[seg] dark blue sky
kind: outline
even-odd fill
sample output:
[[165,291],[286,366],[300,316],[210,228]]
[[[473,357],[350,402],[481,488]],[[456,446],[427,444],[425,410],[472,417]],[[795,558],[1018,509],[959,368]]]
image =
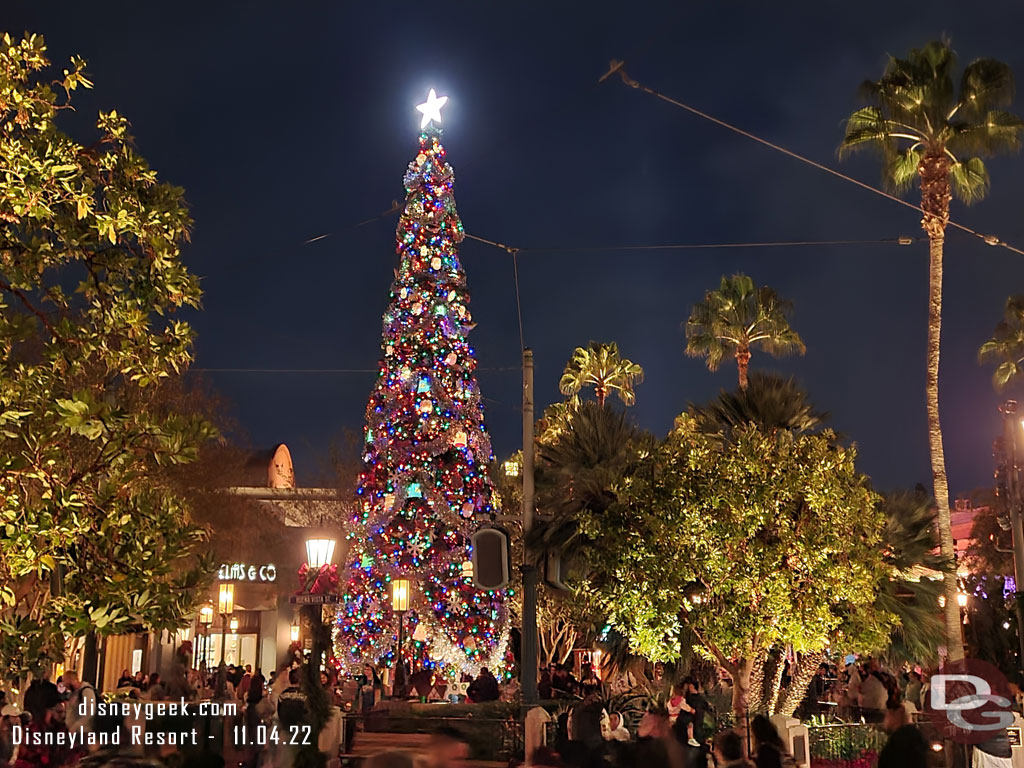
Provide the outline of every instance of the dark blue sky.
[[[502,2],[92,2],[6,0],[3,25],[44,34],[56,63],[77,52],[87,58],[96,89],[80,97],[72,128],[81,139],[97,109],[115,107],[131,119],[140,150],[166,179],[185,187],[196,223],[185,261],[203,279],[204,311],[194,317],[200,368],[375,368],[394,255],[394,217],[355,227],[402,199],[401,176],[416,147],[418,104],[430,86],[451,98],[445,113],[445,143],[456,174],[456,199],[468,233],[527,247],[893,238],[922,235],[915,214],[613,81],[595,85],[611,58],[626,58],[632,77],[819,161],[836,165],[835,150],[862,79],[879,76],[887,56],[948,34],[964,61],[980,56],[1002,58],[1024,79],[1024,5],[1008,2],[862,3],[855,8],[820,2],[699,4]],[[862,467],[881,489],[929,481],[924,402],[927,259],[925,244],[620,253],[523,253],[520,263],[526,339],[536,352],[538,400],[555,400],[559,373],[574,346],[593,340],[613,340],[647,371],[633,413],[639,424],[663,435],[688,401],[704,401],[736,380],[733,364],[711,375],[699,360],[684,358],[682,326],[692,304],[725,273],[743,270],[795,301],[794,325],[808,344],[807,357],[774,361],[755,355],[752,364],[798,375],[838,429],[860,444]],[[954,493],[989,482],[999,399],[974,357],[1010,293],[1024,292],[1024,258],[954,233],[948,238],[941,391],[948,469]],[[330,442],[345,426],[360,427],[373,374],[222,374],[209,378],[235,405],[235,416],[257,446],[288,442],[301,479],[314,480]],[[467,241],[462,250],[478,326],[471,337],[484,370],[517,365],[519,346],[510,257],[495,249]],[[1024,246],[1024,158],[993,161],[991,198],[969,210],[954,203],[954,219]],[[497,454],[507,454],[520,439],[518,372],[483,370],[480,376]],[[843,169],[872,184],[879,178],[875,161],[867,156],[843,164]]]

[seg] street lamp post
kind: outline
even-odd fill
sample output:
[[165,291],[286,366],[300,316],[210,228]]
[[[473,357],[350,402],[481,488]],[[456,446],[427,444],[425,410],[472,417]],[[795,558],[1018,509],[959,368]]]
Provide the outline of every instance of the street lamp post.
[[410,600],[410,582],[406,579],[397,579],[392,582],[392,609],[398,616],[398,638],[396,658],[395,683],[395,689],[399,690],[404,687],[406,682],[403,657],[404,635],[404,615],[409,610]]
[[[305,541],[307,560],[307,567],[311,570],[319,571],[331,564],[336,546],[336,539],[323,532],[317,532]],[[304,610],[308,608],[312,634],[310,661],[312,668],[311,679],[319,685],[320,675],[321,658],[323,651],[323,610],[321,605],[302,606]]]
[[1017,415],[1017,402],[1009,399],[999,408],[1004,418],[1004,446],[1007,462],[1006,481],[1012,538],[1018,637],[1020,649],[1019,664],[1024,669],[1024,487],[1019,456],[1023,458],[1020,443],[1024,426]]
[[219,587],[218,602],[218,609],[221,616],[222,631],[221,636],[221,649],[217,680],[216,693],[218,698],[222,698],[226,688],[226,673],[225,656],[227,636],[228,617],[234,610],[234,585],[230,583],[221,583]]
[[208,604],[204,604],[201,608],[199,614],[199,622],[203,629],[201,653],[202,662],[204,666],[208,663],[209,647],[209,634],[214,612],[212,605]]

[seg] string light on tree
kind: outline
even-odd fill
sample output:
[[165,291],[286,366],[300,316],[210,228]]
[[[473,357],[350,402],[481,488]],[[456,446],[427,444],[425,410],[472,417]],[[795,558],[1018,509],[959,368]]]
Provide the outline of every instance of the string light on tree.
[[471,533],[495,513],[488,467],[493,458],[484,420],[474,352],[466,337],[473,326],[465,275],[456,249],[464,235],[453,197],[454,175],[440,140],[440,110],[448,99],[431,90],[426,103],[417,106],[423,116],[419,147],[405,174],[406,202],[396,233],[396,249],[400,259],[384,317],[379,373],[366,410],[366,433],[357,509],[349,537],[350,545],[336,635],[336,655],[350,667],[394,657],[397,625],[387,594],[393,580],[408,579],[418,585],[407,619],[424,637],[405,651],[407,659],[451,677],[464,672],[475,674],[482,664],[500,672],[508,669],[506,592],[479,590],[464,575],[463,563],[471,558]]

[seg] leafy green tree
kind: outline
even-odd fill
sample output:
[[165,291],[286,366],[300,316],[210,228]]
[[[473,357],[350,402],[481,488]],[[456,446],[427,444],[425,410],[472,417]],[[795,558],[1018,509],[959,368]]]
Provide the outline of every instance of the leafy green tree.
[[[954,195],[968,205],[983,198],[989,189],[989,174],[981,157],[1019,149],[1024,125],[1019,117],[998,108],[1011,104],[1013,93],[1013,74],[1006,64],[990,59],[977,59],[964,69],[958,90],[954,84],[956,57],[948,41],[932,41],[921,49],[912,49],[906,59],[891,58],[881,78],[863,85],[869,105],[854,112],[848,120],[840,154],[868,147],[880,151],[883,161],[883,178],[888,187],[898,193],[906,191],[917,181],[921,190],[922,226],[929,239],[929,298],[926,394],[930,451],[942,554],[950,559],[954,556],[950,519],[949,496],[939,411],[938,381],[941,328],[944,237],[949,215],[949,202]],[[945,634],[951,660],[963,659],[960,617],[955,598],[957,590],[955,574],[945,578]]]
[[789,325],[788,317],[792,309],[791,303],[778,297],[775,291],[768,287],[757,288],[750,277],[743,274],[737,274],[730,277],[723,276],[718,290],[706,292],[704,301],[694,305],[686,325],[686,355],[705,358],[709,370],[715,371],[727,356],[734,357],[737,364],[739,385],[742,390],[748,386],[748,369],[753,349],[757,348],[775,357],[796,353],[803,354],[807,350],[801,338]]
[[[884,524],[877,498],[855,466],[856,450],[838,446],[832,433],[796,434],[788,430],[766,431],[752,423],[733,429],[729,440],[704,433],[694,418],[684,413],[664,443],[618,487],[618,501],[599,515],[583,515],[582,532],[602,544],[592,563],[591,586],[616,628],[628,636],[633,650],[658,661],[677,658],[687,635],[694,637],[699,651],[728,670],[734,679],[733,711],[740,719],[746,713],[752,668],[764,649],[790,645],[799,653],[820,651],[828,644],[850,610],[867,610],[886,571],[879,547]],[[877,632],[884,632],[893,617],[876,613]]]
[[979,362],[996,362],[996,368],[993,374],[993,385],[997,391],[1002,390],[1017,380],[1024,371],[1021,366],[1024,362],[1024,295],[1008,297],[1004,310],[1004,319],[996,327],[992,337],[979,348]]
[[191,224],[180,189],[164,183],[135,151],[127,120],[114,111],[99,114],[97,137],[89,144],[78,143],[57,128],[59,113],[70,108],[73,90],[92,87],[77,56],[56,79],[50,72],[43,38],[33,35],[20,40],[0,37],[0,675],[16,679],[63,655],[65,639],[90,632],[115,633],[139,625],[156,629],[178,626],[189,612],[210,564],[197,554],[205,532],[190,522],[187,505],[166,469],[194,459],[199,445],[214,432],[200,416],[175,410],[161,396],[161,385],[182,371],[191,361],[192,331],[176,314],[200,303],[198,281],[180,262],[179,251]]
[[625,405],[630,406],[635,402],[634,384],[643,382],[643,369],[637,364],[621,357],[616,343],[599,343],[591,341],[587,348],[577,347],[574,351],[559,382],[559,388],[562,394],[575,397],[585,386],[593,386],[598,403],[603,406],[609,393],[615,393]]

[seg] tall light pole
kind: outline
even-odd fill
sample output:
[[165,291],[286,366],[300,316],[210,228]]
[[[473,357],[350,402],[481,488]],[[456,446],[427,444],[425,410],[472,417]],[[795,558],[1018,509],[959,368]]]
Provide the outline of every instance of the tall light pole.
[[204,604],[201,608],[199,614],[199,622],[203,630],[201,652],[201,661],[204,667],[208,664],[210,627],[212,623],[214,610],[212,605],[208,604]]
[[523,480],[522,511],[523,561],[522,565],[523,587],[523,608],[521,644],[521,683],[522,703],[524,711],[536,706],[538,702],[537,671],[538,659],[537,620],[537,598],[538,570],[529,554],[526,541],[534,522],[534,367],[532,350],[526,347],[523,351],[523,416],[522,429],[523,445],[522,474]]
[[1006,473],[1007,501],[1009,507],[1013,554],[1018,637],[1020,649],[1019,664],[1024,669],[1024,479],[1021,474],[1022,469],[1021,460],[1024,456],[1024,425],[1017,413],[1017,401],[1008,400],[999,408],[1004,418],[1004,449],[1006,453],[1007,469]]
[[217,677],[216,694],[218,698],[223,697],[226,689],[226,672],[225,657],[227,638],[228,619],[234,608],[234,584],[228,583],[221,583],[219,587],[218,602],[218,609],[221,616],[222,631],[221,636],[221,651]]
[[395,691],[399,690],[400,685],[403,689],[406,682],[403,657],[404,635],[404,616],[410,606],[410,582],[406,579],[395,579],[392,583],[392,610],[398,615],[398,631],[395,676]]
[[[312,535],[305,541],[308,569],[319,571],[332,564],[336,543],[335,538],[323,532],[319,532]],[[312,634],[310,661],[312,668],[311,678],[317,686],[320,681],[320,674],[321,658],[323,651],[323,609],[321,603],[303,607],[309,608]]]

